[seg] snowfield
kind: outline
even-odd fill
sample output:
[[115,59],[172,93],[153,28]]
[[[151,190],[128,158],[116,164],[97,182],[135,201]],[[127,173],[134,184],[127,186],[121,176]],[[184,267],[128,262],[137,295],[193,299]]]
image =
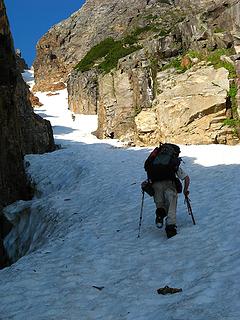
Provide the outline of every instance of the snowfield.
[[[146,177],[143,167],[144,161],[153,148],[127,148],[116,140],[99,140],[90,133],[97,129],[97,116],[79,116],[73,121],[67,103],[67,94],[64,90],[53,96],[37,93],[43,106],[35,111],[52,122],[56,142],[62,148],[54,152],[41,155],[29,155],[25,157],[26,169],[36,187],[36,196],[30,201],[19,201],[6,208],[5,213],[15,226],[4,242],[13,259],[18,259],[16,263],[0,271],[0,320],[7,320],[195,320],[240,320],[240,314],[240,239],[239,206],[240,146],[209,145],[193,146],[180,146],[185,169],[191,178],[190,197],[196,225],[193,225],[181,195],[179,196],[177,217],[178,233],[174,238],[167,239],[164,229],[160,230],[154,226],[155,208],[152,198],[145,196],[140,239],[137,238],[142,196],[140,184]],[[156,289],[166,286],[183,289],[179,294],[159,295]],[[32,81],[30,71],[24,74]]]

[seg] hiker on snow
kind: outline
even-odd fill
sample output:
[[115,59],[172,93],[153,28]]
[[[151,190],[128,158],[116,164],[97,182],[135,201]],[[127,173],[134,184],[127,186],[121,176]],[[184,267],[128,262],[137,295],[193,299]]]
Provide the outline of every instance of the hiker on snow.
[[162,228],[164,219],[166,216],[166,223],[165,230],[168,238],[174,237],[177,233],[176,226],[176,213],[178,193],[182,193],[182,185],[180,180],[184,181],[183,192],[186,198],[189,193],[190,178],[189,177],[180,166],[181,160],[179,156],[180,152],[180,148],[176,145],[168,143],[160,143],[159,147],[154,149],[145,162],[144,167],[147,172],[148,180],[152,185],[154,192],[154,201],[156,205],[156,227]]

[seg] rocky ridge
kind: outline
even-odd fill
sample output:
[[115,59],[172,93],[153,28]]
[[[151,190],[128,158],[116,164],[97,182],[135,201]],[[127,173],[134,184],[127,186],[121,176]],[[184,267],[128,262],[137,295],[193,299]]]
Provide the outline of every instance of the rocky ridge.
[[54,26],[40,39],[37,45],[37,55],[34,63],[34,67],[36,84],[33,90],[42,90],[46,91],[51,89],[52,84],[61,81],[66,81],[68,73],[72,71],[73,67],[77,64],[92,47],[107,37],[119,38],[134,24],[134,17],[138,16],[146,8],[154,4],[158,3],[158,0],[143,0],[139,1],[133,0],[122,0],[118,1],[112,0],[87,0],[81,9],[70,16],[69,18]]
[[[108,1],[109,7],[105,1],[87,1],[82,9],[63,22],[51,29],[39,42],[36,63],[37,88],[45,89],[45,83],[41,74],[46,74],[46,69],[51,68],[49,81],[66,80],[69,71],[68,79],[69,105],[71,110],[76,113],[91,114],[97,113],[99,121],[97,134],[100,138],[111,137],[122,139],[129,143],[144,145],[155,144],[161,141],[171,141],[177,143],[224,143],[233,144],[238,143],[239,93],[236,89],[239,84],[238,75],[239,71],[240,31],[240,1],[235,0],[221,1],[202,0],[150,1]],[[112,38],[111,43],[119,47],[119,52],[131,48],[135,45],[134,52],[118,57],[118,62],[106,71],[107,56],[100,56],[91,62],[90,68],[82,65],[101,48],[101,41]],[[55,72],[59,65],[63,66],[61,72]],[[71,71],[78,61],[82,61],[75,69]],[[56,55],[56,59],[51,60],[51,54]],[[108,29],[103,28],[104,23],[108,25]],[[94,47],[97,42],[100,47]],[[50,59],[50,65],[46,59]],[[105,70],[101,70],[104,64]],[[112,56],[117,55],[115,51]]]

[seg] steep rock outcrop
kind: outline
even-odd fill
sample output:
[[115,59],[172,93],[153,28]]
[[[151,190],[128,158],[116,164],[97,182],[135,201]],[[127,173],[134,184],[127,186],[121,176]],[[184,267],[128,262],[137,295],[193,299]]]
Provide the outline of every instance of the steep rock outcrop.
[[[6,233],[9,228],[8,223],[1,216],[1,211],[2,207],[18,199],[29,199],[32,195],[25,173],[23,159],[24,153],[33,153],[50,151],[54,149],[54,144],[51,126],[49,122],[42,119],[34,114],[28,96],[28,88],[22,78],[21,74],[17,68],[15,54],[9,25],[3,0],[0,0],[0,100],[0,151],[0,217],[1,221],[0,248],[0,252],[4,255],[4,249],[2,246],[2,238]],[[6,263],[5,257],[0,263],[0,267]]]
[[211,66],[206,66],[201,63],[186,71],[184,74],[174,74],[169,71],[158,73],[159,88],[161,88],[161,93],[157,95],[154,106],[150,111],[143,110],[135,119],[137,127],[138,136],[143,142],[150,141],[155,144],[159,141],[170,141],[176,143],[186,144],[191,143],[196,144],[201,143],[205,144],[214,143],[227,143],[231,144],[236,141],[231,131],[223,125],[223,121],[226,117],[226,100],[229,87],[228,72],[225,68],[215,69]]
[[206,48],[210,50],[213,50],[217,48],[227,48],[238,45],[239,20],[240,6],[239,0],[231,0],[223,1],[219,0],[213,1],[207,0],[197,1],[193,0],[189,1],[185,0],[178,0],[179,4],[184,12],[189,10],[186,5],[187,1],[190,5],[191,9],[187,15],[187,19],[183,20],[183,22],[179,24],[183,47],[185,49],[191,48],[192,49],[201,49]]
[[1,48],[0,53],[1,57],[0,62],[0,113],[1,125],[0,129],[1,131],[0,138],[1,148],[0,167],[2,180],[1,178],[0,191],[2,204],[20,197],[26,193],[26,181],[24,173],[21,134],[21,126],[18,120],[18,109],[14,100],[16,87],[20,77],[16,70],[15,54],[12,45],[12,41],[4,6],[3,1],[0,1],[0,30]]
[[89,70],[91,71],[80,74],[78,71],[74,71],[71,73],[67,83],[68,97],[68,101],[72,112],[82,114],[97,114],[98,94],[98,77],[99,73],[95,70]]
[[93,46],[108,37],[118,38],[134,25],[134,18],[138,16],[147,8],[156,4],[155,11],[161,11],[164,4],[157,0],[122,0],[118,1],[114,0],[87,0],[81,9],[65,20],[51,28],[40,40],[37,45],[37,55],[34,63],[34,67],[36,84],[34,90],[38,90],[47,91],[50,84],[60,81],[66,81],[68,73],[72,71],[73,68]]
[[134,118],[139,111],[143,108],[150,107],[152,103],[154,94],[153,89],[153,83],[152,72],[145,54],[144,50],[142,50],[133,55],[120,60],[117,70],[115,71],[99,77],[99,94],[98,117],[99,124],[97,134],[99,138],[109,137],[122,138],[128,136],[128,139],[134,135],[135,129],[135,123]]
[[49,121],[45,120],[33,112],[32,104],[29,98],[30,96],[29,90],[25,83],[19,74],[16,83],[13,101],[17,108],[18,113],[18,117],[17,121],[19,121],[21,133],[22,149],[23,154],[38,153],[43,153],[53,151],[55,148],[52,129],[51,125]]

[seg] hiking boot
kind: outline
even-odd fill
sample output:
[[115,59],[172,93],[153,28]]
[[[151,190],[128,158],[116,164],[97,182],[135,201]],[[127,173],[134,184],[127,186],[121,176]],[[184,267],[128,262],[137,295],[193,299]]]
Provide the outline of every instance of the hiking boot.
[[176,225],[167,225],[165,229],[167,236],[167,238],[170,238],[176,235],[177,234]]
[[158,228],[162,228],[163,224],[163,221],[166,216],[167,216],[166,213],[165,209],[161,208],[157,208],[156,211],[156,216],[155,223]]

